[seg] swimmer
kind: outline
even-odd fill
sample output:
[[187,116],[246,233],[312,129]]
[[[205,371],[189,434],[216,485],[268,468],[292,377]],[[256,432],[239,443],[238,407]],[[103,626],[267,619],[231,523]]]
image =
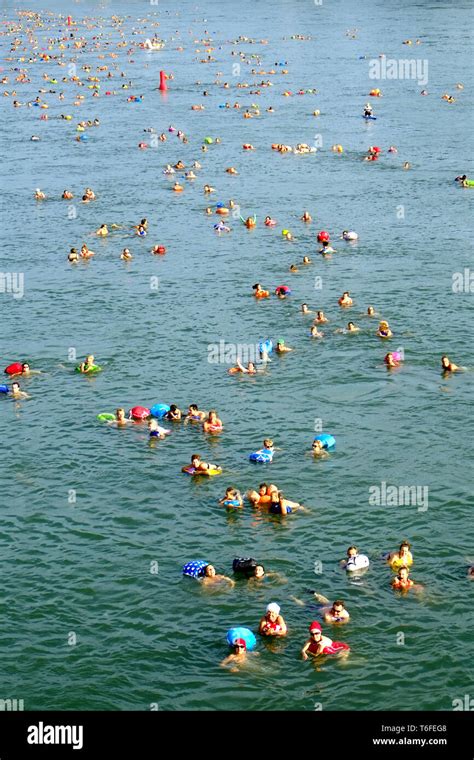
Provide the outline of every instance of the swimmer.
[[445,355],[441,357],[441,363],[443,372],[446,373],[458,371],[462,370],[459,366],[451,362],[448,357]]
[[310,336],[316,338],[320,338],[324,337],[324,333],[320,332],[318,329],[316,323],[311,326],[310,332]]
[[205,419],[203,425],[203,429],[205,433],[214,433],[221,432],[223,428],[223,422],[219,419],[215,410],[210,410],[207,419]]
[[77,263],[79,260],[79,255],[76,249],[72,247],[68,255],[68,261],[71,263]]
[[14,377],[18,375],[30,376],[32,374],[40,374],[40,372],[39,371],[35,371],[30,369],[30,365],[26,362],[25,362],[21,364],[21,370],[20,372],[16,372],[10,375],[10,377]]
[[185,169],[185,165],[180,159],[174,166],[174,168],[178,170],[182,170]]
[[312,218],[308,211],[304,211],[303,215],[300,218],[302,221],[307,223],[312,222]]
[[253,295],[257,298],[260,298],[269,297],[269,291],[263,289],[260,283],[257,283],[252,286],[252,289],[255,291]]
[[213,210],[209,207],[207,207],[205,211],[206,215],[211,215],[213,214]]
[[62,199],[73,199],[74,197],[73,193],[72,192],[68,190],[64,190],[62,195]]
[[242,221],[247,228],[248,229],[254,228],[256,225],[256,216],[255,213],[253,217],[249,217],[245,220],[240,216],[241,221]]
[[124,248],[122,252],[121,253],[120,257],[122,260],[129,261],[133,259],[133,256],[128,248]]
[[369,305],[367,311],[367,316],[371,317],[376,315],[376,313],[373,306]]
[[207,413],[201,410],[199,410],[197,404],[189,404],[188,411],[184,421],[185,423],[190,422],[203,422],[207,415]]
[[384,362],[388,368],[392,368],[399,367],[402,361],[398,358],[399,354],[396,355],[392,352],[388,352],[384,358]]
[[323,255],[326,255],[337,252],[336,250],[332,248],[329,241],[323,241],[322,244],[322,248],[317,252]]
[[40,188],[36,188],[34,196],[35,200],[45,200],[47,196],[46,195],[45,193],[40,190]]
[[264,222],[265,226],[275,226],[277,222],[269,216],[266,216]]
[[333,642],[329,637],[323,635],[321,625],[318,621],[313,621],[310,625],[309,629],[310,633],[310,638],[305,644],[301,652],[303,660],[308,660],[308,655],[317,656],[321,654],[325,648],[331,646]]
[[285,345],[285,343],[283,339],[279,339],[277,342],[276,347],[276,353],[280,354],[293,351],[294,349],[291,348]]
[[307,256],[304,256],[302,262],[303,265],[307,265],[312,264],[312,260]]
[[177,182],[175,182],[175,184],[173,186],[173,191],[176,192],[181,192],[183,191],[183,187]]
[[117,408],[115,414],[116,418],[115,422],[118,427],[125,425],[130,422],[130,420],[126,418],[124,408]]
[[259,633],[264,636],[273,636],[282,637],[287,634],[287,626],[283,618],[280,614],[280,606],[273,602],[267,605],[265,614],[261,619],[259,625]]
[[304,314],[310,314],[312,313],[310,309],[308,307],[307,303],[303,303],[301,306],[301,313]]
[[251,490],[246,494],[253,507],[269,505],[271,501],[271,494],[278,491],[277,486],[273,484],[261,483],[258,488],[259,491]]
[[108,235],[109,233],[108,229],[106,224],[102,224],[99,229],[97,229],[95,233],[96,235],[104,237]]
[[364,107],[364,116],[366,116],[367,117],[372,115],[373,111],[372,107],[371,107],[370,103],[366,103],[366,104]]
[[398,153],[398,149],[394,146],[390,146],[387,152],[392,153]]
[[216,465],[205,462],[202,460],[199,454],[193,454],[191,458],[191,464],[186,465],[181,468],[182,472],[187,472],[190,467],[192,467],[196,473],[204,473],[211,469],[219,469]]
[[215,188],[212,187],[206,184],[204,187],[204,193],[208,194],[216,191]]
[[10,394],[13,398],[18,400],[31,398],[30,397],[26,392],[25,392],[20,389],[20,384],[16,381],[12,383],[10,390]]
[[166,253],[166,247],[162,245],[156,245],[151,249],[151,253],[155,255],[162,255]]
[[[332,606],[322,608],[321,611],[325,623],[347,623],[351,617],[346,609],[342,600],[339,599],[333,602]],[[318,602],[328,605],[329,601],[326,597],[315,592],[314,595]]]
[[237,364],[233,367],[227,371],[231,374],[241,373],[246,374],[250,374],[252,375],[257,373],[257,368],[253,362],[248,362],[247,367],[243,366],[239,359],[237,359]]
[[247,660],[247,656],[259,656],[260,652],[247,652],[247,646],[245,640],[238,637],[232,644],[233,652],[221,661],[220,667],[226,667],[229,665],[233,665],[229,670],[234,673],[239,672],[238,666],[244,664]]
[[293,273],[295,273],[299,272],[299,271],[298,267],[294,264],[291,264],[289,268],[289,271]]
[[[227,501],[237,501],[239,507],[243,507],[243,500],[240,491],[234,487],[231,486],[226,488],[225,496],[218,501],[220,505],[230,506],[224,503]],[[231,506],[236,506],[235,504]]]
[[284,498],[282,491],[272,491],[269,510],[271,514],[283,515],[287,515],[300,510],[307,513],[309,511],[299,503],[290,501]]
[[84,194],[88,200],[95,200],[96,198],[96,196],[94,192],[91,188],[86,188],[84,192]]
[[94,252],[90,250],[86,244],[84,243],[81,247],[80,257],[84,259],[88,259],[94,256],[95,254]]
[[137,235],[142,237],[146,236],[147,232],[145,228],[140,224],[135,227],[136,233]]
[[343,569],[347,569],[348,566],[353,567],[355,563],[355,559],[360,555],[359,550],[357,546],[352,545],[348,548],[346,553],[348,559],[341,560],[340,564]]
[[353,301],[348,291],[345,291],[342,296],[338,299],[338,304],[342,307],[350,307],[353,305]]
[[393,337],[393,334],[389,326],[388,322],[384,321],[380,321],[376,335],[380,337],[385,339]]
[[411,168],[411,164],[409,162],[405,162],[403,165],[403,169],[407,170]]
[[87,355],[85,361],[81,363],[78,367],[79,371],[82,373],[86,374],[89,372],[94,371],[95,367],[94,362],[94,356],[92,355]]
[[219,233],[224,232],[230,232],[231,228],[226,225],[225,225],[223,221],[220,221],[220,222],[214,225],[214,230]]
[[238,175],[238,174],[237,170],[233,167],[229,167],[225,170],[226,172],[227,173],[233,175]]
[[318,440],[314,440],[312,444],[312,449],[311,449],[313,456],[325,458],[329,457],[329,453],[325,449],[322,441]]
[[406,566],[402,566],[398,571],[397,576],[391,581],[391,585],[394,589],[406,592],[414,586],[414,581],[409,578],[409,570]]
[[394,552],[389,554],[387,558],[387,562],[393,570],[397,571],[400,567],[405,566],[410,567],[413,563],[413,556],[410,550],[411,547],[409,541],[403,541],[400,545],[398,552]]
[[182,417],[182,414],[180,409],[175,404],[171,404],[170,407],[169,411],[164,415],[166,420],[171,421],[181,421]]
[[352,332],[350,333],[359,332],[360,330],[360,328],[356,326],[353,322],[349,322],[346,329],[346,332]]
[[149,434],[150,438],[155,438],[164,439],[166,435],[167,435],[171,432],[160,426],[156,418],[149,419],[148,426]]
[[193,180],[197,178],[197,175],[191,170],[185,173],[185,179],[189,180]]
[[289,231],[284,231],[283,233],[283,237],[288,241],[293,241],[295,240],[291,232]]
[[213,585],[217,583],[227,583],[232,589],[235,585],[235,581],[228,577],[221,574],[217,574],[214,566],[210,564],[205,567],[204,576],[200,582],[205,586]]

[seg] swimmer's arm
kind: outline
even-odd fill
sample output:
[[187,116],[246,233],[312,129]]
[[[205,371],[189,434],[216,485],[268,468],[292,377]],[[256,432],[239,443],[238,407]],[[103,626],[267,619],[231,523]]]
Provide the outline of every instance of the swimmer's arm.
[[299,606],[304,607],[305,605],[304,601],[299,599],[298,598],[294,596],[290,596],[290,599],[296,604]]
[[328,604],[330,603],[328,598],[323,595],[316,592],[313,592],[313,594],[316,600],[321,603],[324,604]]
[[244,373],[248,373],[248,371],[242,364],[239,359],[237,359],[236,364],[240,371]]
[[232,579],[226,576],[222,576],[222,580],[226,581],[230,586],[232,589],[235,585],[235,581]]
[[302,657],[305,660],[309,659],[308,658],[307,651],[309,647],[311,642],[306,642],[306,643],[301,651]]
[[221,661],[220,666],[221,667],[225,667],[229,664],[234,661],[235,655],[231,654],[232,655],[228,655],[225,659]]

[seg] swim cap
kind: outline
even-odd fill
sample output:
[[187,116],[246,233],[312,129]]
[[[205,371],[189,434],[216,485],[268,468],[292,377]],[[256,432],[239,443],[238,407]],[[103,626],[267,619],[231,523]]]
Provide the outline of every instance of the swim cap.
[[277,345],[282,345],[282,347],[285,343],[286,342],[282,339],[278,339],[277,341]]
[[238,645],[243,647],[245,650],[247,646],[245,640],[241,638],[238,638],[234,640],[233,644],[234,646]]
[[274,603],[271,603],[267,605],[266,610],[267,614],[269,612],[273,612],[277,615],[278,615],[280,611],[280,607],[278,604]]
[[321,626],[319,622],[317,621],[313,621],[310,625],[309,629],[311,633],[312,632],[317,630],[320,631],[321,631]]

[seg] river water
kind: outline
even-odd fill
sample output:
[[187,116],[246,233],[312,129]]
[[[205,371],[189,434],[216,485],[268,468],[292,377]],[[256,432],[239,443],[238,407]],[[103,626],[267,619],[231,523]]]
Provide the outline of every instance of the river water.
[[[453,184],[455,175],[473,172],[472,7],[471,2],[297,1],[221,3],[117,1],[34,4],[45,25],[34,30],[40,47],[69,34],[64,17],[70,12],[89,43],[77,56],[77,73],[86,86],[61,83],[77,50],[55,44],[49,55],[64,55],[62,69],[56,61],[27,63],[32,50],[9,52],[13,37],[4,21],[19,20],[11,3],[2,3],[1,64],[13,90],[10,67],[27,67],[31,83],[16,85],[19,101],[33,100],[44,86],[49,119],[41,122],[39,108],[12,108],[11,97],[1,98],[6,137],[0,270],[24,275],[23,297],[0,291],[3,366],[24,358],[43,373],[20,382],[32,398],[19,402],[0,398],[1,457],[1,583],[2,698],[24,698],[25,709],[237,710],[449,709],[472,685],[472,587],[465,574],[474,557],[472,509],[472,293],[452,291],[453,276],[472,262],[472,193]],[[197,427],[175,425],[170,438],[151,447],[144,425],[121,430],[97,422],[97,413],[159,402],[218,409],[225,431],[211,440]],[[310,622],[319,613],[309,606],[313,591],[344,600],[352,618],[344,630],[326,633],[351,644],[350,658],[311,665],[298,657]],[[258,643],[259,659],[236,675],[218,667],[228,652],[224,633],[233,624],[255,629],[269,601],[278,601],[290,631],[285,641]],[[254,587],[240,580],[232,591],[209,592],[180,573],[184,561],[203,557],[229,576],[234,556],[254,556],[287,580]],[[216,503],[230,483],[244,491],[269,478],[311,511],[283,519],[245,510],[230,514]],[[266,337],[284,339],[294,352],[273,360],[267,371],[253,378],[228,376],[226,364],[208,362],[209,347],[220,343],[253,345]],[[406,538],[414,545],[413,579],[425,588],[402,598],[390,589],[391,572],[380,558]],[[383,52],[390,58],[428,61],[429,81],[369,79],[369,63]],[[231,216],[232,233],[216,236],[202,188],[206,182],[216,188],[211,204],[234,199],[244,217],[257,213],[257,228],[251,232]],[[428,501],[395,506],[369,503],[370,489],[384,484],[428,489]],[[404,349],[404,367],[389,374],[382,362],[388,348],[375,337],[376,321],[363,316],[370,303],[395,331],[390,347]],[[161,169],[179,160],[203,164],[197,180],[176,195]],[[195,450],[225,468],[222,477],[196,482],[179,472]],[[353,542],[372,559],[370,571],[359,581],[348,580],[337,564]],[[316,428],[334,434],[338,449],[317,462],[308,453]],[[331,318],[321,342],[309,338],[311,319],[298,312],[303,301]],[[256,303],[250,287],[259,280],[267,288],[290,284],[293,296]],[[267,468],[247,461],[268,434],[281,450]],[[339,252],[327,261],[318,256],[315,232],[329,229]],[[104,371],[91,379],[74,374],[73,366],[90,351]],[[270,150],[272,142],[320,146],[314,155],[282,155]],[[71,267],[66,254],[86,241],[97,254],[94,260]],[[378,119],[366,125],[359,115],[372,87],[381,87],[383,99],[370,98]],[[139,151],[148,126],[170,135],[168,141]],[[75,142],[77,121],[98,117],[101,127],[88,129],[89,142]],[[136,45],[156,32],[167,43],[161,52],[145,52]],[[441,354],[468,369],[447,379],[440,375]],[[103,222],[126,226],[100,241],[92,233]],[[95,67],[115,64],[127,77],[108,80]],[[349,290],[356,304],[347,314],[336,306],[341,292]],[[142,240],[126,230],[147,216],[149,235]],[[160,68],[174,75],[166,95],[157,92]],[[356,336],[334,332],[351,318],[363,329]],[[370,144],[384,150],[377,163],[360,160]],[[236,84],[272,80],[259,96]],[[291,275],[287,268],[307,253],[314,263]],[[357,245],[336,240],[342,229],[358,230]],[[79,199],[86,185],[96,190],[97,202],[82,205]],[[100,98],[93,98],[86,76],[101,76]],[[261,117],[242,119],[242,111],[253,103],[261,105]],[[195,41],[210,37],[214,62],[202,64],[207,45]],[[166,130],[171,123],[189,136],[187,145]],[[314,89],[318,93],[283,97],[284,90]],[[128,265],[118,258],[124,245],[135,255]],[[154,243],[167,245],[166,256],[150,255]],[[262,226],[267,213],[279,220],[276,229]],[[311,226],[298,221],[305,208],[314,216]],[[32,197],[37,186],[49,197],[39,204]],[[242,103],[242,110],[218,108],[225,101]],[[222,139],[201,152],[204,136]],[[74,191],[74,201],[59,200],[65,187]],[[291,229],[296,242],[283,241],[281,229]],[[142,103],[126,102],[130,94],[145,94]],[[78,91],[86,97],[80,107],[72,105]],[[451,105],[440,98],[447,91],[457,99]],[[112,16],[122,17],[122,39]],[[238,177],[224,173],[227,166],[236,166]],[[251,75],[254,67],[277,74]],[[256,41],[231,44],[241,35]],[[45,84],[45,72],[60,84]],[[408,37],[423,44],[403,46]]]

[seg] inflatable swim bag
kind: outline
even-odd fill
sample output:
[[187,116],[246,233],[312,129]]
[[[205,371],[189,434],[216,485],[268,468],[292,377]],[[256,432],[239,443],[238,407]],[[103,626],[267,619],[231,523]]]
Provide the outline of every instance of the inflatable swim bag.
[[158,403],[150,408],[150,414],[154,417],[159,419],[163,418],[170,409],[168,405],[162,403]]
[[366,555],[360,554],[353,557],[349,557],[346,562],[345,568],[347,572],[352,572],[367,568],[368,568],[370,563],[369,559]]
[[194,560],[188,562],[183,566],[182,571],[183,575],[195,578],[199,578],[204,576],[205,567],[210,563],[203,560]]
[[326,433],[322,433],[318,435],[313,439],[323,442],[323,448],[327,450],[334,450],[336,443],[336,439],[331,435]]
[[16,374],[22,372],[22,363],[20,362],[16,362],[9,365],[9,366],[5,368],[4,373],[10,375]]
[[261,463],[271,463],[273,458],[273,452],[268,449],[261,449],[260,451],[254,452],[249,455],[249,460]]
[[150,410],[142,406],[135,406],[130,410],[131,417],[135,420],[144,420],[150,416]]
[[256,646],[256,637],[250,629],[243,627],[234,627],[227,631],[226,639],[228,643],[231,647],[238,638],[243,639],[246,643],[247,650],[249,651],[253,650]]

